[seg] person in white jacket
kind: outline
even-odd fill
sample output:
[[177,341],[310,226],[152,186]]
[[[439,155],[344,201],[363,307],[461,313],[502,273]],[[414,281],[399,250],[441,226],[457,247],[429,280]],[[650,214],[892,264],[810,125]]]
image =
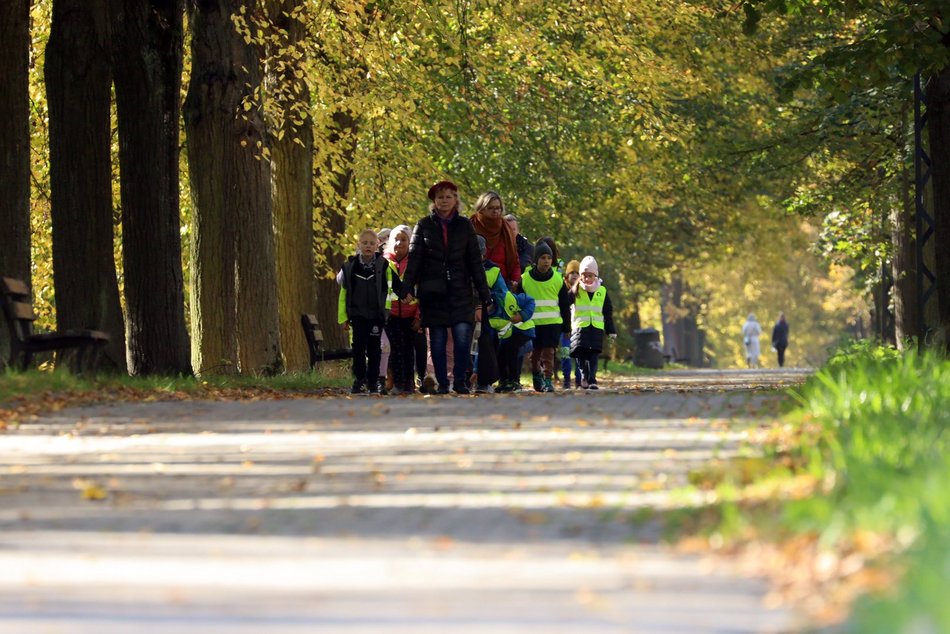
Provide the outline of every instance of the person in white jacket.
[[747,364],[749,368],[756,368],[760,367],[759,361],[760,353],[760,338],[762,331],[761,327],[754,314],[750,313],[742,328],[743,341],[746,353]]

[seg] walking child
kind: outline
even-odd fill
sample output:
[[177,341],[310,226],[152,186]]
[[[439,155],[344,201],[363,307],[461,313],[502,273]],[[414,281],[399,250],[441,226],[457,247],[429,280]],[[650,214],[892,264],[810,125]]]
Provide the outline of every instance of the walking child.
[[476,321],[481,323],[482,330],[477,343],[478,356],[477,381],[475,388],[476,393],[494,393],[493,383],[499,379],[497,361],[499,349],[498,327],[508,321],[504,314],[504,303],[509,292],[508,286],[500,268],[492,260],[488,259],[487,241],[482,235],[476,237],[483,260],[486,278],[492,297],[494,311],[486,315],[482,315],[482,307],[476,310]]
[[[567,390],[571,388],[571,372],[573,364],[574,378],[574,387],[581,388],[581,379],[579,363],[571,358],[570,353],[570,342],[571,336],[569,332],[567,333],[562,333],[560,350],[561,368],[563,379],[563,389]],[[576,260],[570,260],[565,267],[565,283],[568,289],[573,289],[580,277],[579,269],[580,263]]]
[[366,391],[377,394],[381,392],[379,376],[381,349],[381,337],[386,319],[391,307],[390,294],[392,290],[393,278],[386,261],[378,251],[378,236],[372,229],[365,229],[358,236],[358,253],[348,258],[337,275],[337,280],[341,287],[338,303],[338,321],[351,331],[352,335],[354,381],[351,390],[354,394]]
[[521,288],[535,300],[536,305],[533,319],[535,326],[535,335],[531,357],[532,378],[535,391],[542,392],[554,392],[553,379],[555,371],[555,360],[562,332],[569,332],[571,302],[568,290],[560,274],[552,268],[554,260],[551,244],[554,239],[544,238],[535,245],[535,259],[536,265],[528,268],[522,278]]
[[[389,297],[392,306],[384,329],[391,347],[389,367],[392,377],[392,394],[414,393],[415,352],[415,337],[420,327],[418,302],[415,298],[399,300],[392,290]],[[407,225],[397,225],[390,233],[384,252],[392,277],[396,280],[401,280],[408,262],[408,253],[411,230]]]
[[492,326],[497,329],[500,342],[498,358],[499,374],[499,386],[497,392],[512,392],[520,389],[520,377],[523,358],[520,352],[525,343],[532,341],[536,333],[533,317],[536,306],[535,301],[531,296],[523,292],[516,293],[509,291],[505,297],[503,313],[491,319]]
[[612,339],[616,337],[616,331],[612,317],[612,306],[606,289],[599,277],[598,264],[592,256],[585,256],[580,263],[580,276],[571,292],[574,305],[572,313],[571,356],[578,360],[581,371],[581,388],[597,391],[596,373],[599,354],[603,351],[605,335]]

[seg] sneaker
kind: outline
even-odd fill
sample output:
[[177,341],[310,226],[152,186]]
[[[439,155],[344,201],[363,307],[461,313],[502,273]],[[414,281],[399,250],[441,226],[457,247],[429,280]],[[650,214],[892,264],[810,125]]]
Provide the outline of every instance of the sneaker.
[[595,381],[589,384],[587,389],[590,390],[599,390],[599,388]]
[[533,389],[537,392],[543,391],[544,385],[544,378],[542,372],[532,372]]
[[544,377],[543,382],[542,391],[546,393],[553,393],[554,391],[553,385],[552,378],[548,377]]
[[570,378],[565,378],[562,383],[562,389],[567,390],[571,389],[571,382]]
[[491,394],[495,393],[495,388],[491,385],[478,385],[475,390],[475,393],[486,394]]
[[369,394],[382,395],[386,394],[386,390],[383,387],[382,382],[377,382],[372,384],[367,387],[367,391]]
[[456,393],[460,395],[467,395],[471,393],[471,391],[467,384],[463,381],[461,382],[454,382],[453,388]]
[[496,393],[505,393],[512,392],[514,388],[512,383],[507,381],[501,381],[498,386],[495,390]]
[[435,378],[431,376],[426,376],[423,380],[420,388],[420,392],[424,394],[433,394],[437,393],[437,386]]
[[351,394],[359,394],[364,392],[365,388],[364,382],[360,380],[356,380],[353,384],[350,391]]
[[435,392],[437,394],[442,395],[449,394],[450,390],[448,386],[449,385],[439,385]]
[[511,383],[510,387],[512,392],[516,392],[522,390],[522,386],[521,383],[516,381],[516,382]]

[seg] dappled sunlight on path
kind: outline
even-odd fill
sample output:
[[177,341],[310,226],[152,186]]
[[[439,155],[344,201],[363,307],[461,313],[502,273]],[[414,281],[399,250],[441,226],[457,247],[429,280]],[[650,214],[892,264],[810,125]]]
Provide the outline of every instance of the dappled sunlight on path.
[[704,503],[704,494],[686,487],[690,470],[743,453],[749,427],[775,414],[783,396],[754,389],[768,382],[775,388],[801,379],[744,376],[746,390],[722,389],[728,376],[720,373],[704,382],[693,373],[664,384],[662,375],[611,382],[599,393],[479,397],[330,398],[266,401],[115,404],[70,409],[41,418],[0,437],[0,630],[85,632],[154,631],[382,632],[507,631],[580,632],[785,632],[793,622],[791,613],[762,605],[768,589],[759,581],[744,578],[727,562],[675,555],[659,544],[659,526],[649,515],[664,509]]

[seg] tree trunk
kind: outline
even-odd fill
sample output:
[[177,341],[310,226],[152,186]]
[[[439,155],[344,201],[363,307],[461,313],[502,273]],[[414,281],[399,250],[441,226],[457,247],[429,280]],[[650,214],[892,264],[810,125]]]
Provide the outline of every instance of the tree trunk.
[[51,210],[54,278],[58,329],[94,328],[106,331],[112,337],[105,354],[112,367],[126,370],[126,353],[114,255],[110,138],[110,95],[111,79],[107,19],[104,0],[54,0],[51,31],[46,51],[45,77],[49,114]]
[[671,362],[686,361],[686,335],[683,320],[687,313],[682,307],[683,285],[682,273],[674,272],[671,276],[670,282],[661,288],[661,310],[663,325],[663,336],[664,354],[669,355]]
[[179,108],[183,50],[183,0],[124,0],[114,5],[113,14],[115,91],[117,103],[123,234],[124,287],[126,302],[129,372],[135,374],[191,374],[188,336],[184,316],[184,287],[182,270],[179,195]]
[[268,51],[269,67],[267,77],[269,95],[274,95],[281,113],[280,120],[268,126],[272,156],[274,217],[276,234],[277,280],[281,346],[284,353],[287,370],[297,372],[309,369],[309,351],[300,323],[300,314],[316,312],[316,281],[314,276],[313,215],[313,139],[312,120],[309,114],[309,87],[304,79],[298,79],[295,73],[302,68],[302,59],[290,53],[297,53],[305,30],[301,21],[287,17],[296,4],[296,0],[268,0],[268,15],[280,39]]
[[274,373],[282,368],[279,334],[270,167],[263,155],[266,133],[261,106],[252,101],[259,94],[262,79],[260,47],[247,42],[231,20],[243,8],[251,16],[257,11],[256,2],[249,0],[190,0],[189,10],[192,30],[192,74],[184,109],[188,146],[189,170],[194,200],[192,243],[192,314],[194,367],[198,373]]
[[340,290],[333,276],[342,264],[345,255],[336,246],[345,229],[345,209],[352,177],[352,163],[355,152],[358,128],[356,118],[348,112],[336,112],[333,116],[335,127],[329,138],[330,144],[335,147],[323,161],[324,171],[330,175],[331,191],[317,190],[316,208],[321,216],[323,231],[317,246],[319,257],[329,270],[317,276],[317,315],[321,325],[326,349],[347,347],[349,337],[337,323],[337,300]]
[[[0,85],[3,89],[0,93],[0,193],[0,224],[4,236],[0,245],[0,276],[15,277],[31,284],[30,255],[30,139],[29,116],[29,64],[30,42],[29,18],[30,0],[7,0],[0,5]],[[4,325],[0,325],[0,371],[4,366],[9,354],[9,336]]]
[[938,73],[930,77],[927,87],[927,104],[929,151],[932,164],[933,212],[935,231],[933,238],[935,257],[936,292],[938,300],[939,320],[937,326],[942,336],[941,342],[944,350],[950,351],[950,65],[947,65]]

